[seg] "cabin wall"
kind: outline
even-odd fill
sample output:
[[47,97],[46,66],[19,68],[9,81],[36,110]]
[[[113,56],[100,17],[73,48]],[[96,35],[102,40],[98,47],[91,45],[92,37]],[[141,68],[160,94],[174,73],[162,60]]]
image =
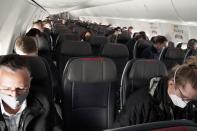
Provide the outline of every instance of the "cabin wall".
[[33,21],[38,20],[36,19],[41,19],[47,16],[49,14],[48,13],[32,3],[27,2],[29,1],[23,0],[1,0],[0,9],[0,51],[0,55],[3,55],[8,54],[12,52],[14,45],[15,38],[25,33],[27,29],[31,27]]
[[113,26],[118,26],[122,27],[127,26],[125,27],[131,26],[135,27],[134,28],[133,32],[145,31],[147,34],[149,38],[156,35],[163,35],[167,37],[169,41],[172,41],[176,43],[179,42],[186,42],[191,38],[197,38],[197,26],[189,25],[185,25],[184,23],[178,22],[173,22],[163,21],[159,22],[159,21],[148,20],[126,19],[111,18],[93,17],[86,17],[82,16],[78,18],[81,20],[87,21],[100,23],[105,24],[110,24]]

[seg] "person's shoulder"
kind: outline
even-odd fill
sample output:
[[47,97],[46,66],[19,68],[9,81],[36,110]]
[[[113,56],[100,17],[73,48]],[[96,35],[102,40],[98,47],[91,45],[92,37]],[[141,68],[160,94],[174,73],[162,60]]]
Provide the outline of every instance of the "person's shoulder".
[[46,111],[50,109],[50,103],[48,97],[47,98],[44,94],[37,92],[30,92],[27,98],[27,102],[31,104],[27,104],[29,105],[33,105],[34,107],[34,105],[39,106],[42,108],[44,108]]

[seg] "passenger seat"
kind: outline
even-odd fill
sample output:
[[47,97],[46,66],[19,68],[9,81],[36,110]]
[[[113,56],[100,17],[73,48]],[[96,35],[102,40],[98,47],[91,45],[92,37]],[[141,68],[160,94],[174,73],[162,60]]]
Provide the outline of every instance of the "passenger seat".
[[63,90],[64,95],[63,104],[64,104],[63,109],[63,114],[65,129],[69,131],[100,131],[104,129],[110,128],[114,120],[115,110],[114,112],[115,99],[114,99],[117,88],[112,84],[116,79],[116,67],[114,63],[111,59],[105,58],[71,58],[68,62],[64,70],[63,77]]

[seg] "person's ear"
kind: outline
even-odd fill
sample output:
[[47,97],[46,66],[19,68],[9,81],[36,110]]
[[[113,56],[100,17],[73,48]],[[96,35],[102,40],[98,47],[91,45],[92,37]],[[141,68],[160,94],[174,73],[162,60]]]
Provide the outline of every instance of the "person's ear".
[[169,80],[168,84],[172,86],[175,85],[174,81],[173,80]]

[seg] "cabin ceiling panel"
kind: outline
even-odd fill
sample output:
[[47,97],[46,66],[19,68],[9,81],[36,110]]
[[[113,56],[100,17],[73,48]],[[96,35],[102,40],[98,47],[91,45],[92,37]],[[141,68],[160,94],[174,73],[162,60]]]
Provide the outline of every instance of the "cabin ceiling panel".
[[196,0],[35,0],[35,1],[46,9],[50,14],[54,14],[62,12],[69,12],[73,15],[77,17],[84,16],[105,17],[122,18],[144,19],[159,19],[163,20],[192,22],[192,21],[196,22],[197,21],[197,17],[194,12],[197,12],[197,4]]

